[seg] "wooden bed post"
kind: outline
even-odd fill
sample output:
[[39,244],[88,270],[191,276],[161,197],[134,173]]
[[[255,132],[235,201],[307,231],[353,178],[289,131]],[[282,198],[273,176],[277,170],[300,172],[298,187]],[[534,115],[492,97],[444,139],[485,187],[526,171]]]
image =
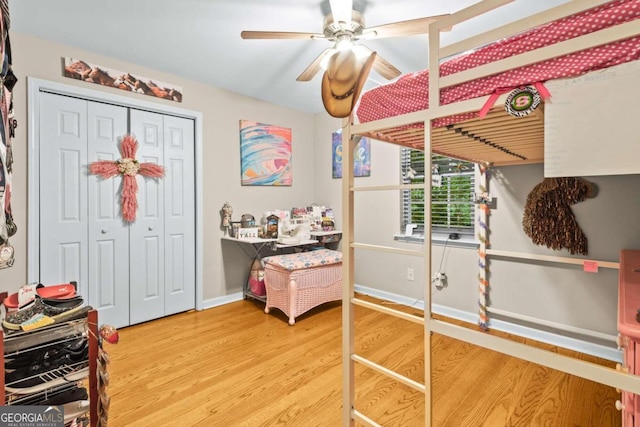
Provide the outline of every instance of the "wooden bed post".
[[342,352],[343,360],[343,423],[344,427],[356,425],[351,412],[354,407],[355,385],[355,364],[351,356],[354,352],[354,305],[350,302],[354,296],[354,252],[353,243],[354,217],[353,176],[354,172],[353,153],[356,144],[351,137],[351,117],[343,118],[342,131],[342,163],[343,167],[342,182],[342,227],[343,231],[342,240],[343,264],[342,304],[343,346]]
[[[432,384],[431,341],[432,299],[431,288],[432,267],[431,244],[432,227],[431,218],[431,200],[432,196],[431,185],[431,171],[432,165],[431,152],[432,148],[431,133],[432,126],[431,119],[428,115],[424,121],[424,146],[425,168],[424,191],[424,263],[425,267],[424,290],[425,299],[424,306],[424,359],[425,411],[425,426],[433,425],[432,408],[433,395]],[[440,28],[435,25],[429,25],[429,67],[430,71],[429,80],[429,106],[440,106],[439,70]]]

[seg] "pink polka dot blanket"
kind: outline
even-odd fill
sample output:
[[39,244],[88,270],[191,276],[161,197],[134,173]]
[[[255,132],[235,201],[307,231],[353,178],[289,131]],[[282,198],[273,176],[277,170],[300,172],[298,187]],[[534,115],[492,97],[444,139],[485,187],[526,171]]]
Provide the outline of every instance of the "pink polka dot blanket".
[[[441,64],[440,73],[442,77],[533,50],[558,43],[640,18],[640,0],[617,0],[577,14],[569,16],[483,47],[471,53],[451,59]],[[443,105],[492,94],[501,88],[511,88],[543,82],[552,79],[574,76],[640,59],[640,35],[627,39],[558,57],[442,89],[441,94],[441,104]],[[358,120],[362,123],[426,109],[429,107],[428,96],[428,70],[405,75],[393,83],[372,89],[362,95],[357,111]],[[477,117],[478,112],[436,119],[432,126],[440,127]]]

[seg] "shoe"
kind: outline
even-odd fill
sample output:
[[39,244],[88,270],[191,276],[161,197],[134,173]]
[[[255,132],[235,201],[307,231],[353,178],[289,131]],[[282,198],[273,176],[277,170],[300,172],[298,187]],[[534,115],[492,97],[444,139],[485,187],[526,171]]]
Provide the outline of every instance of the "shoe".
[[50,388],[82,380],[88,376],[89,370],[88,366],[76,369],[66,366],[54,371],[50,371],[27,378],[14,384],[9,384],[5,385],[5,390],[10,393],[27,394],[39,392]]
[[14,404],[28,405],[56,406],[75,401],[89,399],[87,389],[84,387],[79,387],[74,385],[69,387],[55,390],[51,392],[46,393],[46,395],[38,394],[31,396],[26,396],[20,399],[20,401]]
[[[3,322],[3,327],[10,330],[30,330],[49,325],[64,314],[69,314],[80,309],[83,305],[83,301],[82,297],[78,296],[63,300],[50,299],[46,299],[36,296],[35,302],[28,308],[9,314]],[[53,322],[49,321],[50,318]]]
[[76,289],[74,285],[69,283],[55,285],[45,286],[41,284],[30,284],[22,286],[19,291],[10,295],[3,300],[3,303],[8,310],[12,310],[25,308],[29,303],[34,301],[36,295],[37,295],[43,298],[58,299],[64,299],[72,297],[76,295]]
[[31,283],[32,284],[23,285],[17,292],[10,295],[3,300],[3,303],[8,311],[14,312],[17,310],[26,308],[32,304],[35,300],[36,292],[37,288],[42,286],[41,284]]
[[41,360],[34,361],[29,366],[9,372],[5,373],[5,384],[23,387],[25,384],[30,385],[34,377],[40,374],[58,370],[67,367],[72,367],[80,362],[87,360],[88,354],[88,341],[84,340],[78,347],[66,347],[58,349],[52,349],[46,353]]
[[85,337],[81,337],[50,345],[43,348],[39,347],[24,352],[11,358],[5,358],[5,371],[10,370],[18,370],[26,368],[36,363],[42,363],[55,357],[65,352],[74,353],[80,352],[87,347],[87,341]]
[[89,399],[87,389],[84,387],[73,387],[75,388],[68,389],[62,392],[45,399],[38,403],[40,405],[52,406],[63,405],[70,402],[81,400],[85,400]]

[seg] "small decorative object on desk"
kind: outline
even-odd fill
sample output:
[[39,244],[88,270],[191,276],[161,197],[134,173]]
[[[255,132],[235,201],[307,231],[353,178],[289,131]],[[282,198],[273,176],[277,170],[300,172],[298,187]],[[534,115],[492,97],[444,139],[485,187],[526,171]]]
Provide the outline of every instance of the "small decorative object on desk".
[[231,223],[232,227],[231,231],[232,231],[231,237],[238,238],[238,233],[241,227],[241,222],[236,222],[232,221]]
[[254,227],[255,225],[255,219],[253,215],[249,214],[243,214],[241,218],[241,222],[242,228],[247,228]]
[[231,205],[227,202],[225,202],[221,210],[222,216],[222,226],[226,235],[229,235],[231,226],[232,217],[233,209]]
[[251,239],[258,238],[259,236],[258,230],[260,230],[256,227],[251,227],[247,228],[239,228],[237,231],[237,236],[235,236],[239,239]]
[[309,215],[306,208],[298,208],[294,207],[291,211],[291,218],[307,218]]
[[266,237],[269,238],[278,238],[278,227],[279,217],[275,215],[269,215],[267,218],[266,233]]
[[335,226],[333,221],[328,219],[325,217],[322,222],[322,230],[325,231],[333,231],[335,228]]

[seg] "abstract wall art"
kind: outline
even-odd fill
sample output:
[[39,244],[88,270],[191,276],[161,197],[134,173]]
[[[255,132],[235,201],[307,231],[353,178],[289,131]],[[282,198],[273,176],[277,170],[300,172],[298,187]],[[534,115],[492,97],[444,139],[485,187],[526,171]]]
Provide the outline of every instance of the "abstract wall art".
[[[353,156],[354,160],[354,177],[368,177],[371,173],[371,154],[370,141],[368,138],[362,137],[354,150]],[[342,178],[343,169],[342,156],[342,134],[341,129],[332,133],[332,174],[333,178]]]
[[241,175],[242,185],[247,186],[292,186],[292,133],[290,128],[266,124],[245,120],[240,120]]

